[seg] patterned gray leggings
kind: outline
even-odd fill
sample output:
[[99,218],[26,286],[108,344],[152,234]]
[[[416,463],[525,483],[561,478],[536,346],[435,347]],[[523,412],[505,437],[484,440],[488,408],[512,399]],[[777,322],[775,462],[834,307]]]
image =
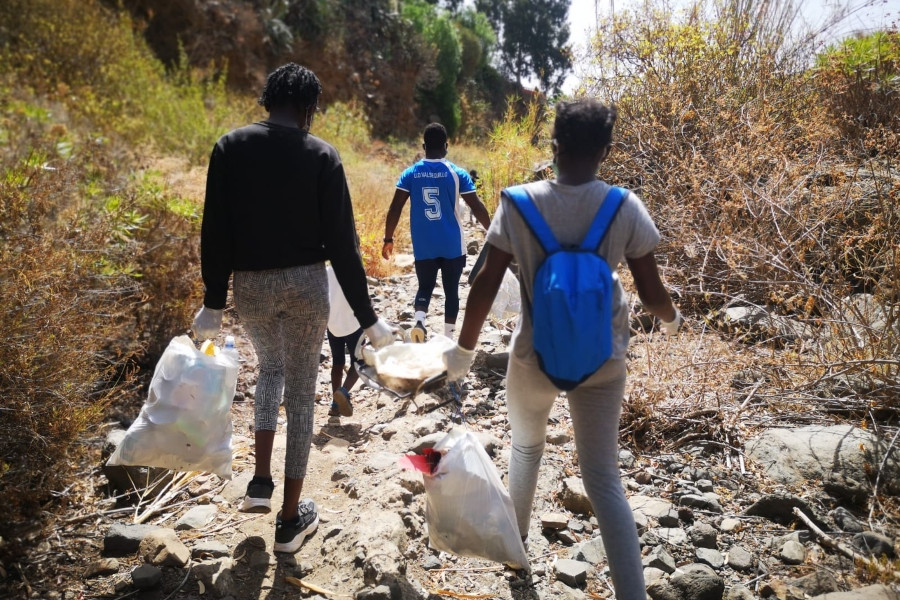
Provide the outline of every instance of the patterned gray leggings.
[[316,386],[320,354],[329,311],[327,274],[324,263],[264,271],[238,271],[234,273],[233,288],[235,308],[254,346],[259,362],[259,375],[255,397],[255,430],[275,431],[282,392],[287,419],[287,445],[285,463],[285,477],[294,479],[305,478],[312,437]]

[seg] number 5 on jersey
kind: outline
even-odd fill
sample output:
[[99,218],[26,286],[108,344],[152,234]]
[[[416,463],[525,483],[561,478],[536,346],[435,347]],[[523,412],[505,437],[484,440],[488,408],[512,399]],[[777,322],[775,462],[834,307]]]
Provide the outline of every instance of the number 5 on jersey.
[[442,215],[440,201],[440,189],[436,187],[426,187],[422,189],[423,196],[423,200],[427,206],[424,215],[430,220],[440,220]]

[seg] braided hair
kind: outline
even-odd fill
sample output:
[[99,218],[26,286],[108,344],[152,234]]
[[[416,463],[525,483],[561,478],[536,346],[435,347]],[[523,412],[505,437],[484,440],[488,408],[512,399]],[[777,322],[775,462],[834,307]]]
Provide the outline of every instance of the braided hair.
[[578,155],[587,156],[595,154],[607,146],[611,144],[613,127],[617,117],[617,111],[615,107],[608,107],[594,99],[583,99],[578,101],[566,102],[561,102],[557,104],[554,126],[554,138],[559,146],[564,152]]
[[269,112],[273,107],[292,106],[301,111],[316,105],[322,90],[321,84],[314,72],[298,64],[292,62],[279,67],[268,75],[261,94],[257,102]]

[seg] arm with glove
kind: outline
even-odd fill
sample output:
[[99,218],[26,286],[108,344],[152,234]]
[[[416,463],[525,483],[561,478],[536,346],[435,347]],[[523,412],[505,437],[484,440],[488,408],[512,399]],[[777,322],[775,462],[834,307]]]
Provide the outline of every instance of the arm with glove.
[[674,304],[660,277],[654,254],[650,253],[639,258],[626,259],[640,298],[645,309],[660,319],[662,331],[669,336],[677,334],[683,321],[680,311]]
[[229,281],[232,271],[232,261],[233,251],[229,237],[230,231],[225,201],[224,160],[221,149],[217,143],[211,155],[207,178],[203,217],[201,227],[201,272],[205,288],[203,304],[195,316],[191,328],[196,340],[202,340],[214,338],[221,328]]
[[457,345],[444,353],[444,360],[449,381],[459,381],[465,378],[475,358],[475,348],[480,333],[495,297],[502,283],[505,272],[512,259],[512,255],[486,243],[486,254],[483,266],[475,278],[468,296],[463,323]]

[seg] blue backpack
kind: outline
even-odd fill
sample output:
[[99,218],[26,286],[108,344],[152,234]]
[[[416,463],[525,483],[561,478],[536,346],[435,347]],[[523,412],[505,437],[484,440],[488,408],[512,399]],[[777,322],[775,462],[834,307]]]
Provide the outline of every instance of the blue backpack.
[[534,347],[538,357],[540,368],[557,387],[564,390],[574,389],[603,365],[612,353],[612,308],[615,282],[609,265],[597,251],[627,192],[623,188],[611,187],[580,246],[562,247],[523,186],[513,186],[503,191],[516,207],[546,253],[546,257],[535,273],[532,310]]

